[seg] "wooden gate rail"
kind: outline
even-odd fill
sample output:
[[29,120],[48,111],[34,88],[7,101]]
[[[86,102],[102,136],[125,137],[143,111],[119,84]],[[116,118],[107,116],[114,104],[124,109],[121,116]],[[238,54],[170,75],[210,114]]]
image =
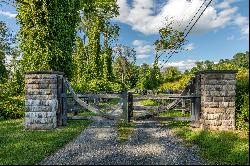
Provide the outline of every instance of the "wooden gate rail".
[[135,101],[149,99],[161,100],[162,99],[173,99],[170,97],[180,96],[180,94],[170,94],[172,95],[166,94],[163,95],[161,94],[157,95],[144,95],[136,96],[135,94],[133,100]]
[[102,112],[97,108],[88,104],[84,101],[80,99],[74,91],[72,87],[70,85],[68,81],[64,78],[63,81],[65,85],[65,86],[70,92],[76,102],[81,106],[86,109],[87,109],[92,112],[96,113],[96,114],[109,119],[115,119],[115,117],[111,115],[107,114],[106,114]]
[[[77,97],[80,98],[95,99],[100,98],[109,99],[122,98],[122,94],[77,94]],[[68,96],[68,98],[73,98],[74,96],[73,97],[70,93]]]

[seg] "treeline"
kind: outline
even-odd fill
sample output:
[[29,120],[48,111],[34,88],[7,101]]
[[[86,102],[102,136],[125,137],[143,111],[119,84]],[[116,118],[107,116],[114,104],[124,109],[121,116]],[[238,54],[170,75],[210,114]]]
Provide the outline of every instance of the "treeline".
[[[145,89],[152,90],[183,89],[194,73],[201,70],[214,69],[219,70],[236,69],[239,71],[237,75],[237,87],[237,108],[243,110],[241,102],[246,101],[247,95],[245,94],[248,83],[248,60],[249,56],[248,52],[236,54],[232,60],[222,60],[217,64],[211,61],[197,62],[196,66],[192,70],[181,73],[177,68],[171,67],[167,67],[161,72],[158,66],[158,60],[162,54],[167,51],[172,51],[177,52],[183,50],[183,46],[186,42],[183,36],[183,32],[179,32],[171,28],[171,26],[164,27],[159,30],[159,37],[155,42],[155,59],[153,65],[144,64],[140,66],[136,65],[136,53],[133,48],[119,44],[118,40],[120,27],[112,22],[113,18],[119,15],[119,10],[116,0],[86,0],[56,1],[47,0],[41,1],[16,1],[16,5],[18,13],[17,18],[20,29],[17,36],[12,36],[4,22],[0,20],[0,118],[18,118],[23,116],[24,112],[24,75],[26,71],[43,70],[54,70],[64,72],[66,77],[71,83],[75,90],[82,92],[91,91],[120,91],[126,89]],[[240,117],[244,119],[246,115],[242,113]],[[8,56],[9,63],[5,63]],[[249,111],[240,111],[245,113]]]
[[236,115],[236,127],[239,129],[249,129],[249,53],[248,51],[244,53],[238,53],[234,55],[232,59],[222,59],[217,63],[212,61],[208,61],[196,62],[196,66],[191,69],[190,71],[186,71],[182,73],[176,68],[172,67],[166,68],[167,74],[165,78],[165,83],[161,84],[160,88],[161,90],[172,89],[176,90],[183,89],[186,85],[190,79],[196,72],[206,70],[237,70],[236,79]]

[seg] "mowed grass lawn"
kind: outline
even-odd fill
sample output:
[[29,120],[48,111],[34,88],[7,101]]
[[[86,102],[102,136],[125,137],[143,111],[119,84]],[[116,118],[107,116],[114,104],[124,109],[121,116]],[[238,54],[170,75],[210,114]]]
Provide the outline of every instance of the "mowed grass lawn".
[[[189,127],[189,122],[185,121],[181,122],[182,121],[162,121],[161,123],[165,126],[171,128],[175,132],[177,136],[181,137],[184,141],[184,145],[189,146],[195,144],[199,146],[199,155],[208,160],[211,164],[228,165],[249,165],[249,131],[212,131],[193,128]],[[161,116],[171,117],[170,116],[174,117],[184,116],[178,111],[173,110],[168,113],[162,113]]]
[[45,157],[54,152],[77,136],[81,131],[89,125],[92,121],[87,120],[75,121],[68,121],[68,126],[46,131],[34,131],[24,130],[23,123],[23,119],[18,119],[14,120],[1,120],[0,123],[0,165],[31,165],[35,164],[40,161]]

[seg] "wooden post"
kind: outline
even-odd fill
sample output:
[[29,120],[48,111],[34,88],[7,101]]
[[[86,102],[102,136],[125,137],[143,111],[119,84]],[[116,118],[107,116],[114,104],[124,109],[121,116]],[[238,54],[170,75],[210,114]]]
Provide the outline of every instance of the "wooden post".
[[78,106],[77,108],[77,102],[74,100],[73,108],[74,112],[74,116],[77,115],[78,115],[78,108],[77,110]]
[[62,90],[63,96],[62,100],[63,98],[62,103],[63,110],[62,117],[63,115],[62,121],[62,125],[65,126],[67,125],[67,96],[66,91],[67,93],[66,88],[64,81],[62,81],[62,86],[63,84],[62,88],[63,86]]
[[191,98],[190,102],[191,100],[191,115],[190,120],[193,121],[195,120],[195,111],[194,113],[195,107],[195,98]]
[[63,110],[62,103],[63,102],[62,99],[62,90],[63,82],[62,78],[63,80],[62,76],[57,76],[57,88],[58,104],[58,109],[56,113],[57,115],[57,126],[62,126],[62,114]]
[[130,122],[131,118],[132,116],[133,118],[133,94],[130,92],[128,92],[128,122]]
[[[198,122],[200,117],[201,103],[200,105],[201,101],[201,99],[202,98],[198,97],[196,99],[195,97],[194,106],[195,104],[194,108],[195,106],[194,113],[195,114],[194,117],[196,122]],[[194,87],[196,96],[200,96],[200,77],[201,76],[197,75],[195,77],[195,85]]]
[[185,99],[182,99],[182,114],[185,114],[185,107],[186,107],[185,103]]
[[200,102],[200,98],[196,97],[198,98],[195,98],[194,105],[194,121],[198,122],[197,121],[199,120],[200,114],[200,108],[201,110]]
[[123,91],[123,96],[122,94],[123,98],[123,113],[125,122],[129,122],[128,113],[128,92],[127,91]]

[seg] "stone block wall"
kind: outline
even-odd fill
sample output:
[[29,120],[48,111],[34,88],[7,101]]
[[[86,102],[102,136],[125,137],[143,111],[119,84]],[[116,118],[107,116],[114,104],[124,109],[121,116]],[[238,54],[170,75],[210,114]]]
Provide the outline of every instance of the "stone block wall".
[[237,71],[232,70],[218,71],[209,71],[199,72],[198,74],[200,77],[200,84],[201,106],[201,110],[199,122],[200,122],[202,128],[214,129],[221,130],[228,130],[235,129],[235,104],[236,86],[236,82],[235,75]]
[[52,129],[57,127],[57,122],[58,100],[58,86],[57,84],[58,80],[58,76],[62,76],[64,74],[60,72],[50,71],[34,71],[32,72],[27,72],[25,76],[25,87],[26,91],[25,98],[25,105],[26,109],[25,116],[25,129],[40,129],[38,130]]

